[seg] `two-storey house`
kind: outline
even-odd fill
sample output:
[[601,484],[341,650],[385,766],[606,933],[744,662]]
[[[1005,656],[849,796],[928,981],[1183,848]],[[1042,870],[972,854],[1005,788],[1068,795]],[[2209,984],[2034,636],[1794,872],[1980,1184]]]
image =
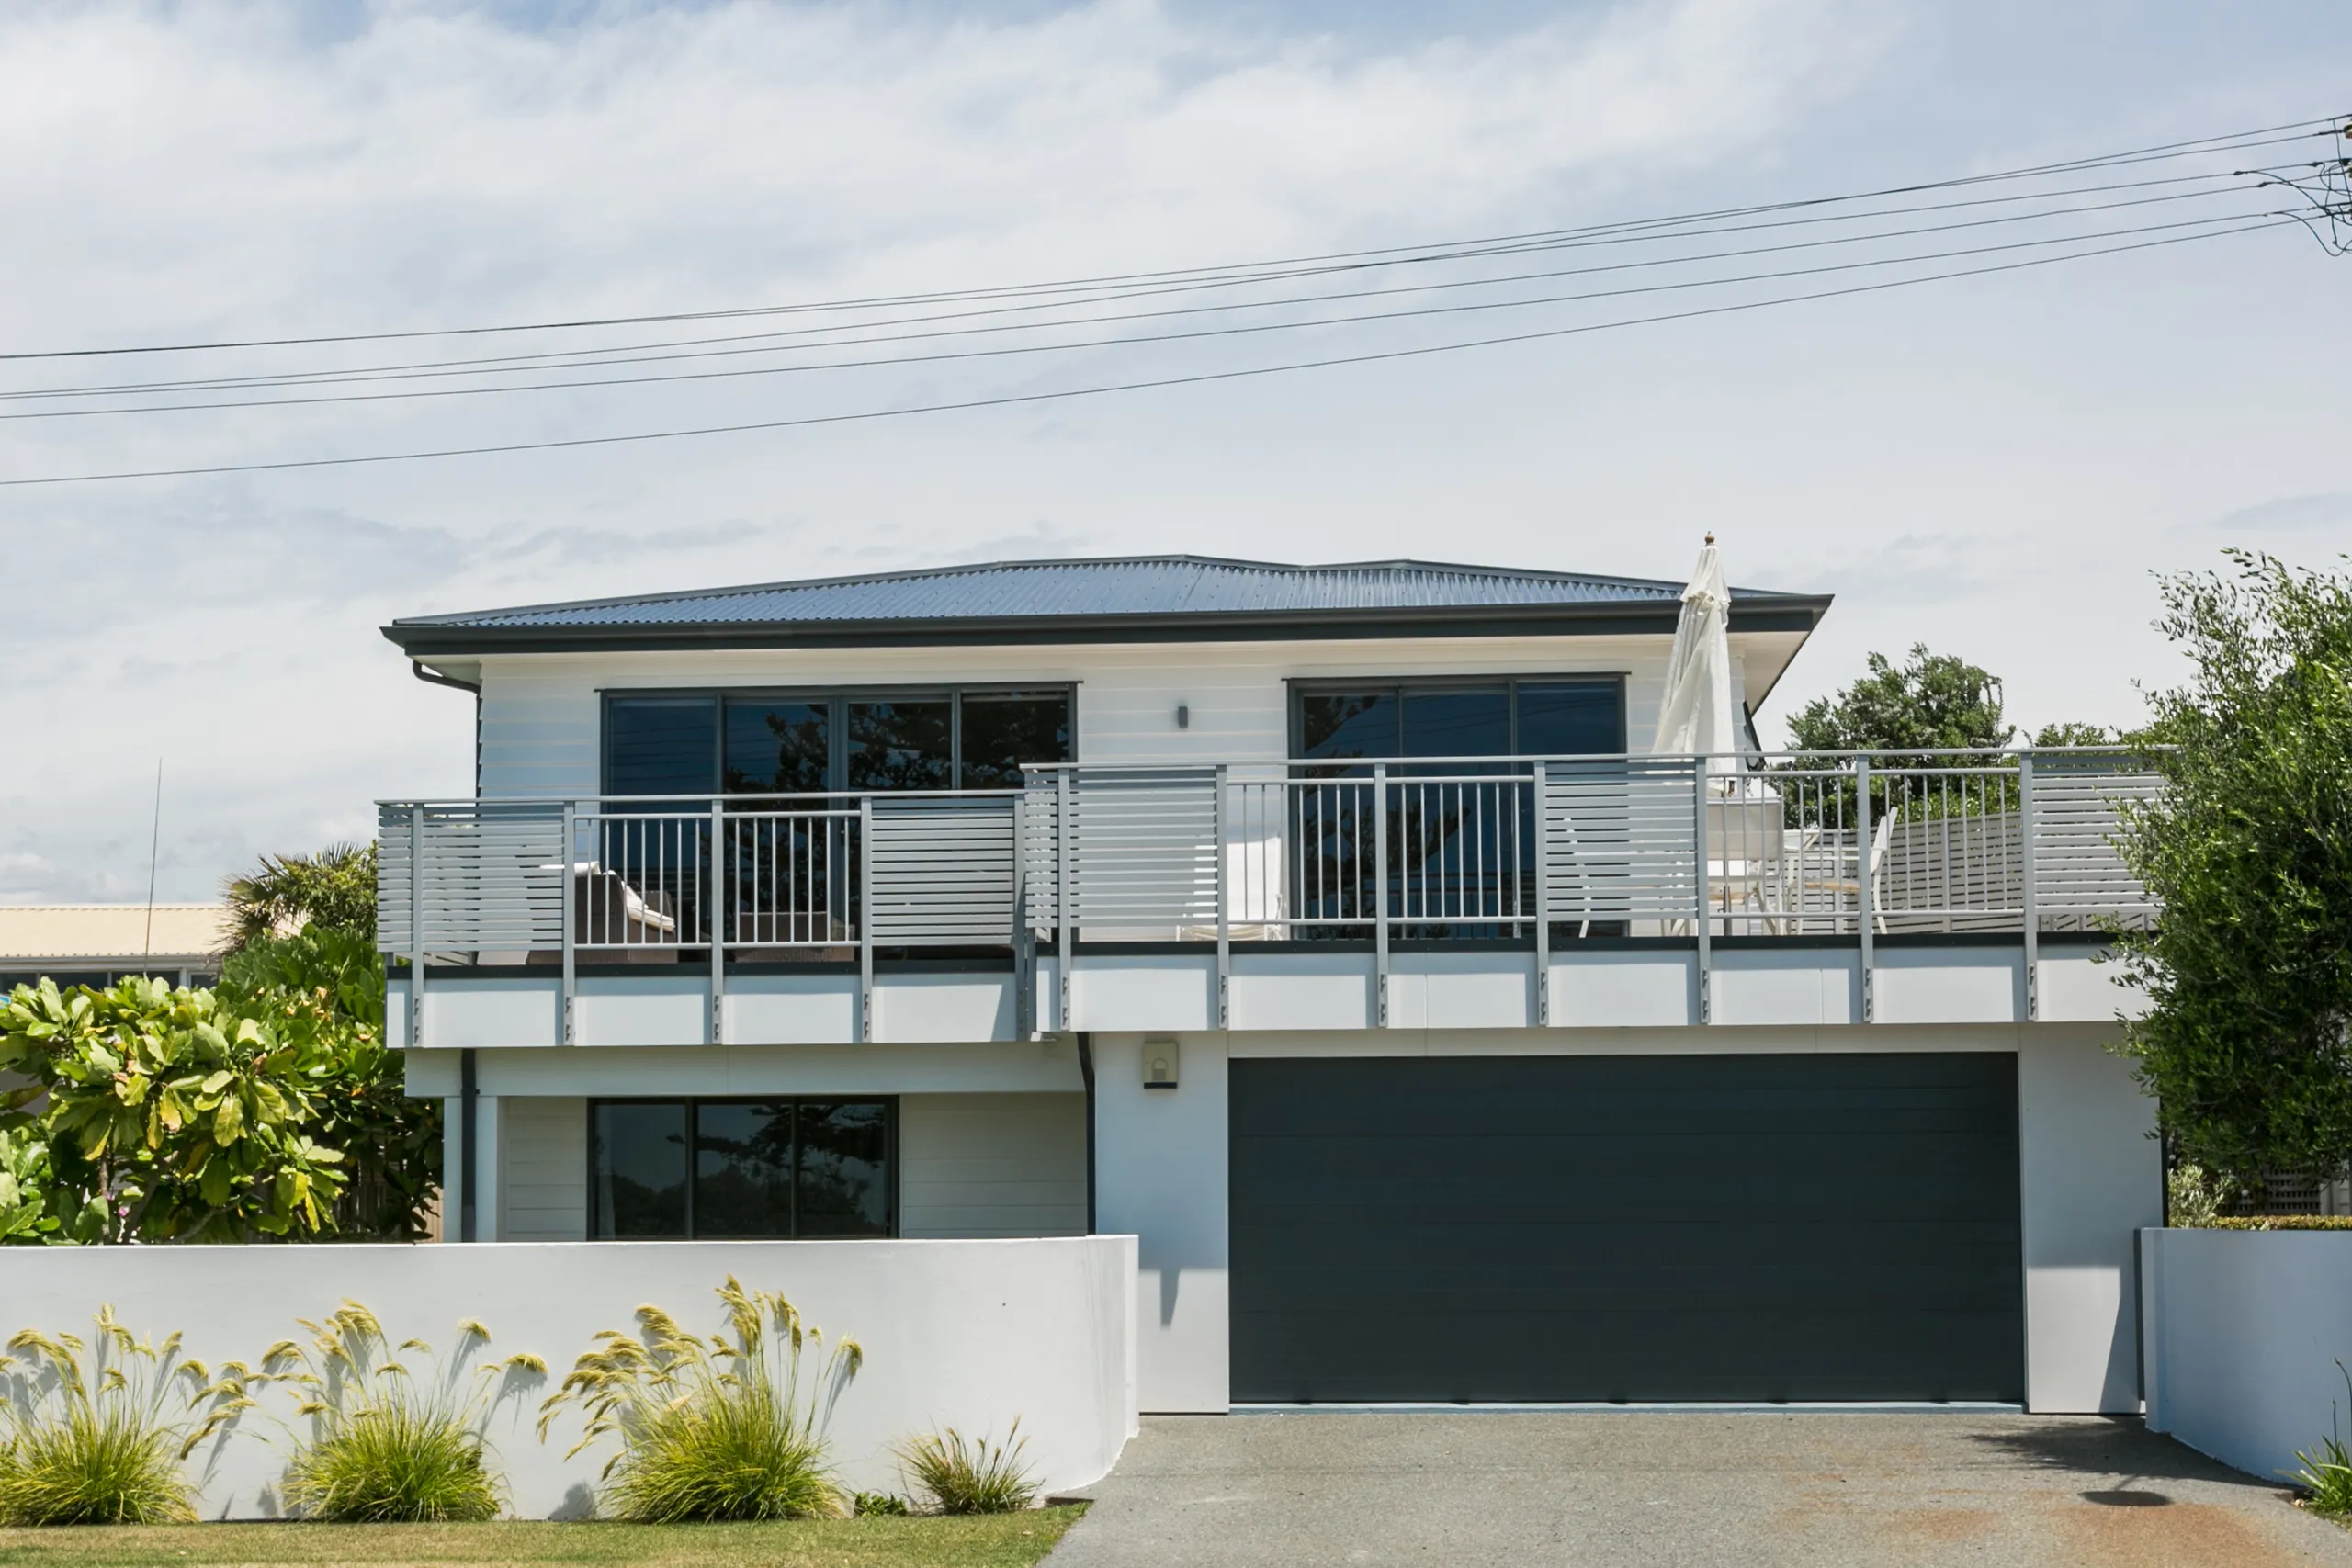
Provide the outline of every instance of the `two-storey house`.
[[[421,617],[386,628],[424,676],[476,694],[476,797],[384,804],[381,926],[411,1091],[449,1100],[448,1235],[468,1240],[1138,1235],[1138,1388],[1148,1412],[1294,1403],[2006,1402],[2052,1412],[2137,1409],[2132,1228],[2162,1222],[2161,1168],[2149,1105],[2109,1047],[2129,997],[2097,963],[2106,923],[2152,918],[2106,840],[2117,802],[2150,786],[2131,759],[2086,753],[1770,757],[1654,754],[1682,584],[1410,562],[1308,567],[1167,557],[988,565]],[[1823,595],[1735,591],[1726,637],[1736,701],[1760,707],[1829,606]]]

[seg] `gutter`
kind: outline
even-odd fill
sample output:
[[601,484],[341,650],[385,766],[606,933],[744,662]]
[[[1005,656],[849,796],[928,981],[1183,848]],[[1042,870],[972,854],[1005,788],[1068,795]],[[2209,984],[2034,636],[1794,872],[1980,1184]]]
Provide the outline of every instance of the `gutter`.
[[[763,621],[578,626],[464,626],[435,621],[399,621],[381,631],[413,660],[482,654],[718,649],[1001,646],[1005,645],[1299,640],[1458,637],[1672,635],[1680,605],[1665,604],[1530,605],[1411,607],[1332,615],[1329,612],[1182,612],[1148,615],[1037,615],[850,621]],[[1832,604],[1831,597],[1791,594],[1734,603],[1728,620],[1731,632],[1811,632]],[[419,678],[463,685],[423,671]]]

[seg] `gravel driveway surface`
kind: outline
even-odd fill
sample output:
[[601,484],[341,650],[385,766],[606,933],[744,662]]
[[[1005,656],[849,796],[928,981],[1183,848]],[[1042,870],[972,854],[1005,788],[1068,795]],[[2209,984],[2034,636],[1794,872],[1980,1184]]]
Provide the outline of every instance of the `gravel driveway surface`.
[[1913,1564],[2256,1568],[2352,1563],[2352,1532],[2292,1507],[2280,1489],[2227,1469],[2127,1420],[2006,1415],[1614,1413],[1295,1414],[1148,1418],[1089,1513],[1048,1560],[1052,1568],[1127,1568],[1131,1565],[1532,1564],[1870,1568]]

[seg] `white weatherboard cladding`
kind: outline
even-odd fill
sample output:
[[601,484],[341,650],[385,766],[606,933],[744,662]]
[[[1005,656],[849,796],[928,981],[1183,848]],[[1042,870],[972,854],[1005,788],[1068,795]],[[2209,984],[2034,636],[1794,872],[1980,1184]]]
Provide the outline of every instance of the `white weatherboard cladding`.
[[506,1097],[496,1101],[503,1125],[498,1144],[502,1166],[498,1184],[501,1200],[499,1239],[518,1242],[583,1241],[587,1233],[588,1109],[586,1100],[577,1097]]
[[[903,1489],[889,1445],[938,1425],[1001,1436],[1017,1416],[1042,1486],[1053,1493],[1088,1484],[1106,1472],[1135,1429],[1135,1237],[1109,1235],[1046,1240],[530,1244],[463,1247],[365,1245],[311,1247],[27,1248],[8,1265],[8,1323],[86,1335],[102,1303],[141,1337],[185,1333],[184,1352],[210,1364],[258,1361],[266,1347],[351,1298],[374,1310],[395,1342],[413,1337],[447,1348],[460,1319],[476,1318],[492,1331],[492,1355],[536,1352],[550,1369],[502,1409],[488,1436],[517,1517],[582,1517],[608,1449],[563,1459],[580,1434],[576,1412],[561,1415],[542,1444],[531,1430],[537,1404],[602,1329],[628,1329],[639,1303],[659,1303],[697,1332],[720,1326],[715,1289],[730,1274],[752,1289],[780,1291],[831,1339],[846,1333],[863,1344],[865,1363],[833,1413],[831,1454],[845,1484],[866,1489]],[[237,1428],[191,1460],[205,1518],[271,1517],[285,1461],[282,1433],[250,1411]],[[260,1397],[291,1424],[291,1390],[279,1388]]]
[[[495,655],[481,660],[481,795],[488,798],[594,795],[600,785],[599,694],[605,690],[880,686],[960,683],[1078,683],[1079,756],[1093,762],[1271,761],[1288,751],[1287,681],[1364,677],[1585,673],[1626,675],[1628,736],[1645,737],[1655,728],[1670,637],[1658,636],[1437,638],[1011,648],[866,649]],[[1768,633],[1732,637],[1736,665],[1747,647],[1777,669],[1791,637]],[[1189,727],[1179,730],[1173,715],[1180,703],[1189,709]]]
[[1086,1108],[1083,1093],[906,1095],[899,1100],[899,1144],[901,1231],[910,1239],[1080,1235],[1087,1230]]

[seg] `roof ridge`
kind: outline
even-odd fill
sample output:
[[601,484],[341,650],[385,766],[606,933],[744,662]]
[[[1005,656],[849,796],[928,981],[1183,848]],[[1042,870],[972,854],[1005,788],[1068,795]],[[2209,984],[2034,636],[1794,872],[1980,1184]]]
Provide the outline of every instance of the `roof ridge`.
[[[1414,571],[1443,573],[1501,581],[1537,581],[1679,592],[1681,581],[1398,558],[1317,563],[1272,561],[1172,552],[1112,556],[1061,557],[956,563],[880,571],[508,605],[395,619],[395,626],[461,625],[493,617],[662,604],[679,604],[755,594],[794,592],[858,585],[907,582],[966,575],[986,575],[1023,570],[1068,570],[1122,566],[1188,566],[1196,570],[1182,601],[1187,606],[1216,569],[1290,575],[1320,572],[1383,573],[1393,577]],[[1764,591],[1737,589],[1736,592],[1755,597]]]

